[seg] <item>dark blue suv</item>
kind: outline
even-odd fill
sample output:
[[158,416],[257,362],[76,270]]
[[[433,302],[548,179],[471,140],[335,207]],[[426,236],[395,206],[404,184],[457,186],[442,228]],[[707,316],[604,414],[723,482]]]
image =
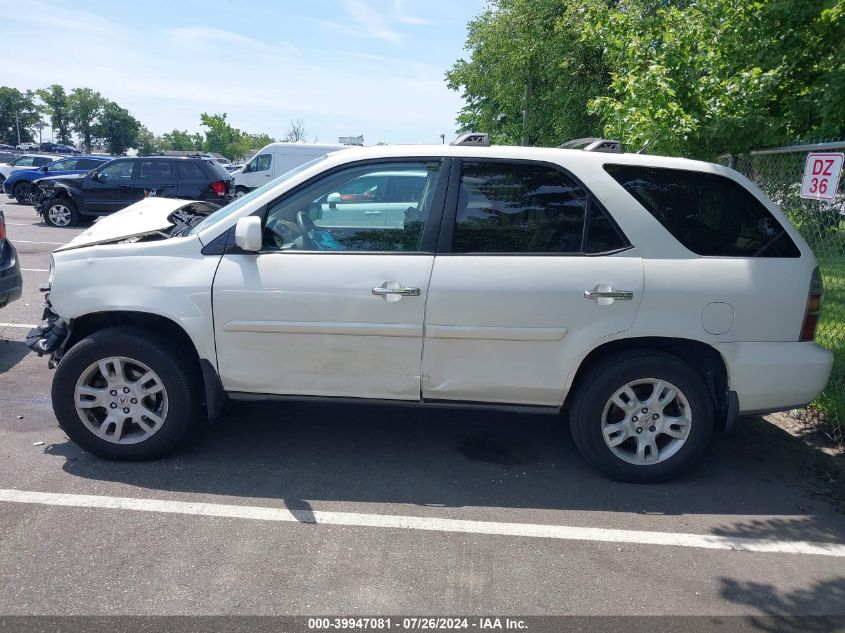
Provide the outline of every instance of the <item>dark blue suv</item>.
[[3,190],[5,194],[16,199],[19,204],[31,204],[30,194],[36,191],[32,184],[40,178],[51,176],[59,176],[84,174],[113,159],[112,157],[102,156],[74,156],[61,158],[39,168],[14,171],[3,183]]

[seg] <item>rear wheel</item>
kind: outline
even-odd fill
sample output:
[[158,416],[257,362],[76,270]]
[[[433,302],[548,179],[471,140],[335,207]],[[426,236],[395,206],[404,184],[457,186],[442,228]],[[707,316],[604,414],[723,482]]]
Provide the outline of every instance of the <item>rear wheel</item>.
[[138,460],[158,458],[172,451],[188,436],[196,421],[200,405],[199,394],[201,386],[197,369],[189,360],[190,356],[183,350],[175,350],[152,333],[129,327],[113,327],[94,333],[80,341],[67,352],[58,365],[52,386],[52,403],[60,426],[74,442],[87,451],[103,458],[117,460]]
[[657,352],[637,352],[612,356],[599,363],[579,379],[570,413],[570,427],[577,446],[589,463],[614,479],[631,482],[650,483],[674,478],[690,468],[700,457],[712,437],[714,422],[714,407],[706,385],[700,375],[677,357]]
[[72,227],[79,224],[79,215],[74,203],[66,198],[54,198],[47,203],[44,209],[43,216],[46,223],[55,227]]
[[13,196],[19,204],[24,204],[28,203],[31,183],[27,182],[20,182],[14,185],[13,192]]
[[248,193],[248,189],[244,187],[240,186],[236,187],[234,197],[236,199],[240,198],[244,196]]

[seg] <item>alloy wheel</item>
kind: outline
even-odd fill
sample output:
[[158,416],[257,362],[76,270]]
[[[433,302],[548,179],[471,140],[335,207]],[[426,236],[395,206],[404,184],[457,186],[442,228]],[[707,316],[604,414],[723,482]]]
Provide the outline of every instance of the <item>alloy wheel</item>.
[[51,223],[57,226],[66,226],[70,224],[71,220],[71,211],[66,205],[60,204],[55,204],[50,207],[48,211],[48,217]]
[[124,357],[108,357],[90,365],[81,375],[75,386],[74,395],[75,407],[80,419],[89,431],[105,441],[117,444],[135,444],[147,440],[162,428],[168,409],[168,395],[163,383],[154,371],[139,361]]
[[617,390],[607,402],[602,413],[601,430],[605,442],[616,457],[634,465],[651,465],[666,461],[678,452],[688,439],[692,422],[692,412],[687,398],[679,388],[666,380],[654,378],[641,378],[627,383]]

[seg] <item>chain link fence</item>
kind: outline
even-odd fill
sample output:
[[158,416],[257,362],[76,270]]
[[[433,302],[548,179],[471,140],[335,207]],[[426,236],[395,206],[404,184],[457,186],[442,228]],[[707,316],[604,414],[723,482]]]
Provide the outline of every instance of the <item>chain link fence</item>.
[[826,390],[810,407],[794,412],[794,416],[808,425],[826,434],[840,447],[845,439],[845,195],[842,191],[842,184],[831,202],[801,199],[799,195],[802,177],[808,152],[845,152],[845,140],[828,140],[753,151],[746,155],[726,158],[726,162],[760,186],[783,211],[797,228],[816,254],[824,282],[825,292],[822,316],[817,329],[817,343],[833,351],[835,358],[832,374]]

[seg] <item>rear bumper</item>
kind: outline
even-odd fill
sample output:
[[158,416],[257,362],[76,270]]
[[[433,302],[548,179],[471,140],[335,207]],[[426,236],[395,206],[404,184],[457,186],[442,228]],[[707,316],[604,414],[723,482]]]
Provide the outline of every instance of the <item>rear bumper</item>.
[[16,251],[11,243],[7,241],[4,249],[5,253],[3,260],[0,264],[0,308],[17,299],[22,295],[22,277]]
[[740,414],[760,413],[785,410],[800,407],[814,400],[825,387],[829,378],[833,362],[833,353],[812,342],[754,342],[750,343],[726,343],[717,346],[728,366],[729,389],[737,393]]

